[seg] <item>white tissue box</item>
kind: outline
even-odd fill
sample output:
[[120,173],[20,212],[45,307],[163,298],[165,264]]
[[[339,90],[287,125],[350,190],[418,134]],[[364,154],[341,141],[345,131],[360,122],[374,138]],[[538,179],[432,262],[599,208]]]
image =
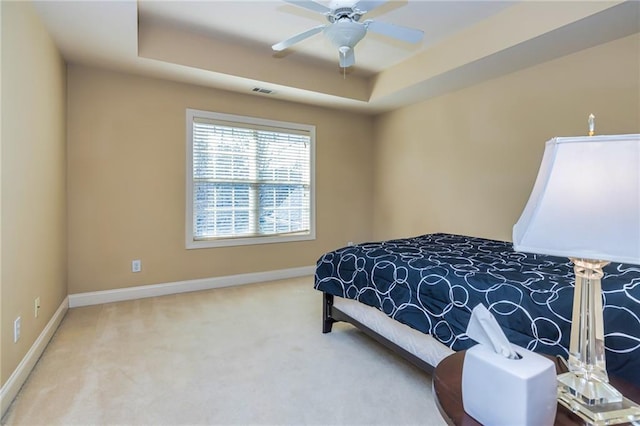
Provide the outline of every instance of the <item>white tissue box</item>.
[[462,375],[462,393],[464,410],[480,423],[487,425],[550,425],[554,423],[557,406],[557,377],[554,363],[550,359],[512,344],[515,351],[520,355],[521,359],[509,359],[484,345],[479,344],[467,350],[464,361]]

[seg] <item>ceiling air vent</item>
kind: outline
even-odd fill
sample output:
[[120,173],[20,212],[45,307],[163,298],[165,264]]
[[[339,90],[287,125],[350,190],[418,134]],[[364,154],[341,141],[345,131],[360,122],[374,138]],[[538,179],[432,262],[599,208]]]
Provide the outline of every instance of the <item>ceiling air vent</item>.
[[257,87],[255,87],[251,90],[254,92],[265,94],[273,94],[274,92],[273,90]]

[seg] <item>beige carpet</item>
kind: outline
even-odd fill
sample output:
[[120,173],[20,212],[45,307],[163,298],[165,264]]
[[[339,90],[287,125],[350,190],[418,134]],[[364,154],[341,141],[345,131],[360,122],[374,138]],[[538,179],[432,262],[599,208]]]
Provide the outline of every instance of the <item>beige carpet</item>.
[[78,425],[101,424],[139,425],[229,424],[286,425],[320,424],[325,425],[444,425],[433,401],[430,378],[349,325],[336,323],[333,333],[322,335],[321,330],[321,294],[312,288],[312,277],[280,281],[80,308],[70,309],[60,327],[1,423],[9,425]]

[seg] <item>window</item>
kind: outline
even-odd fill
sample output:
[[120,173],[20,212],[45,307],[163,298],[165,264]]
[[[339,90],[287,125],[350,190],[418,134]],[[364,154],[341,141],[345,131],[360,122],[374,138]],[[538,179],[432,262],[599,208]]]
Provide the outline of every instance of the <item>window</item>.
[[187,193],[186,248],[198,248],[306,240],[315,239],[314,164],[315,127],[311,126],[187,109]]

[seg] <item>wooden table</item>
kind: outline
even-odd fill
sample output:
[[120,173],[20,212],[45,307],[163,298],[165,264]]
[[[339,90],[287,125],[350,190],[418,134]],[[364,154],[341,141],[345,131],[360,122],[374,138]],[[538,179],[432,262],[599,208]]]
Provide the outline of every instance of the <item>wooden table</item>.
[[[466,351],[460,351],[449,356],[439,363],[433,374],[433,383],[434,397],[441,414],[449,425],[462,426],[477,426],[481,425],[464,411],[462,400],[462,368]],[[564,426],[585,425],[584,421],[562,405],[558,403],[555,425]],[[626,397],[636,402],[640,402],[640,389],[614,377],[610,377],[610,382]],[[557,373],[566,372],[565,366],[554,358],[550,358],[555,361]]]

